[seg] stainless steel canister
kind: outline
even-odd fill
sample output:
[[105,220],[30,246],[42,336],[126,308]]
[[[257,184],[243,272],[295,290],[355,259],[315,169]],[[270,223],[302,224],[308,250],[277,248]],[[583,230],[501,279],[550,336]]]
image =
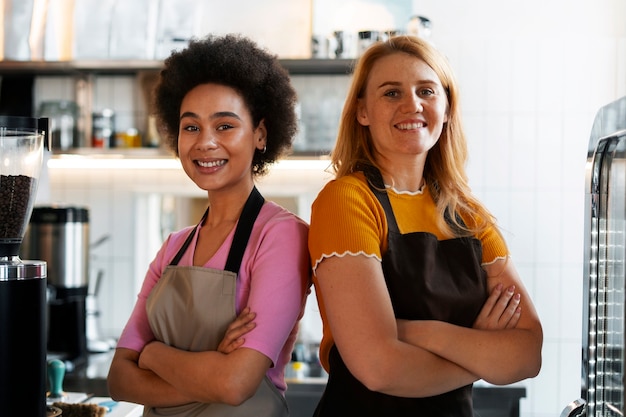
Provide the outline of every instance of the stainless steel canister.
[[70,206],[40,206],[34,208],[21,249],[21,257],[25,259],[41,259],[47,262],[47,274],[48,284],[58,288],[84,288],[88,287],[89,233],[89,212],[87,208]]

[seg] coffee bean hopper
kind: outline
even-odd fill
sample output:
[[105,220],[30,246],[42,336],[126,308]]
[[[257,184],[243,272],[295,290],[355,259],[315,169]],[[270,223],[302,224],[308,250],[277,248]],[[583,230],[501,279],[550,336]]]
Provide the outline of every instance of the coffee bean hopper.
[[46,337],[45,333],[47,265],[45,261],[20,259],[19,250],[33,208],[42,167],[44,146],[47,146],[48,120],[22,117],[0,116],[0,408],[0,414],[4,416],[24,416],[43,417],[47,416],[46,397]]

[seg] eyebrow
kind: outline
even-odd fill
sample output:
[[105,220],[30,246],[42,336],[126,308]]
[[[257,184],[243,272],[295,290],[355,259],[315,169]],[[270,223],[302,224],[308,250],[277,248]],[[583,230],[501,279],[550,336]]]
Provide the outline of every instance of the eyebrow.
[[[236,113],[228,111],[222,111],[214,113],[209,117],[212,119],[214,119],[222,117],[232,117],[241,120],[241,119]],[[185,112],[181,115],[179,120],[181,120],[186,117],[196,118],[200,118],[201,117],[197,114],[193,112]]]
[[394,86],[402,85],[401,84],[400,82],[390,81],[386,81],[377,86],[377,88],[379,88],[384,87],[389,85]]
[[[402,82],[396,81],[386,81],[382,83],[376,88],[381,88],[387,86],[398,86],[402,85]],[[440,83],[434,80],[427,79],[425,80],[420,80],[419,83],[421,85],[441,85]]]

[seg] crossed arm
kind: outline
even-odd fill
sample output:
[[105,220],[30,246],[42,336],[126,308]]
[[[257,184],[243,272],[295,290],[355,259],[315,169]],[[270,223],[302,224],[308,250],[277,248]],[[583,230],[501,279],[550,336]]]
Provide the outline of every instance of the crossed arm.
[[542,337],[541,326],[531,301],[511,261],[498,261],[487,268],[490,295],[472,329],[436,321],[396,321],[387,290],[379,261],[364,256],[328,257],[316,268],[316,284],[323,297],[328,321],[337,346],[347,366],[356,378],[371,390],[398,396],[417,397],[437,395],[482,379],[495,384],[512,383],[537,374],[540,369]]
[[436,321],[415,321],[403,323],[400,327],[400,338],[415,346],[426,350],[458,365],[480,378],[493,384],[504,385],[537,375],[541,366],[542,329],[534,307],[510,259],[501,261],[486,268],[488,273],[488,284],[491,294],[471,329]]
[[194,352],[183,351],[157,341],[149,342],[140,353],[130,349],[118,348],[114,355],[108,377],[108,386],[111,397],[116,400],[123,400],[158,407],[176,406],[196,401],[205,403],[216,402],[237,405],[253,395],[271,364],[270,358],[254,350],[240,347],[244,341],[243,335],[255,327],[254,316],[247,307],[229,327],[224,338],[216,351]]

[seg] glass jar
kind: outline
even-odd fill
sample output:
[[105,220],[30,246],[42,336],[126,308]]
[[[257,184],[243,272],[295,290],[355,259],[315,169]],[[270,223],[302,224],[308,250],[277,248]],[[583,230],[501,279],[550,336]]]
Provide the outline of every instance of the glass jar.
[[65,151],[80,146],[80,140],[77,125],[79,110],[78,106],[75,102],[66,100],[54,100],[41,102],[38,111],[38,117],[45,117],[49,118],[50,128],[50,148],[53,150],[61,150]]
[[114,111],[110,109],[103,109],[102,111],[94,112],[92,118],[93,133],[92,138],[92,146],[95,148],[111,148],[116,146],[115,117]]

